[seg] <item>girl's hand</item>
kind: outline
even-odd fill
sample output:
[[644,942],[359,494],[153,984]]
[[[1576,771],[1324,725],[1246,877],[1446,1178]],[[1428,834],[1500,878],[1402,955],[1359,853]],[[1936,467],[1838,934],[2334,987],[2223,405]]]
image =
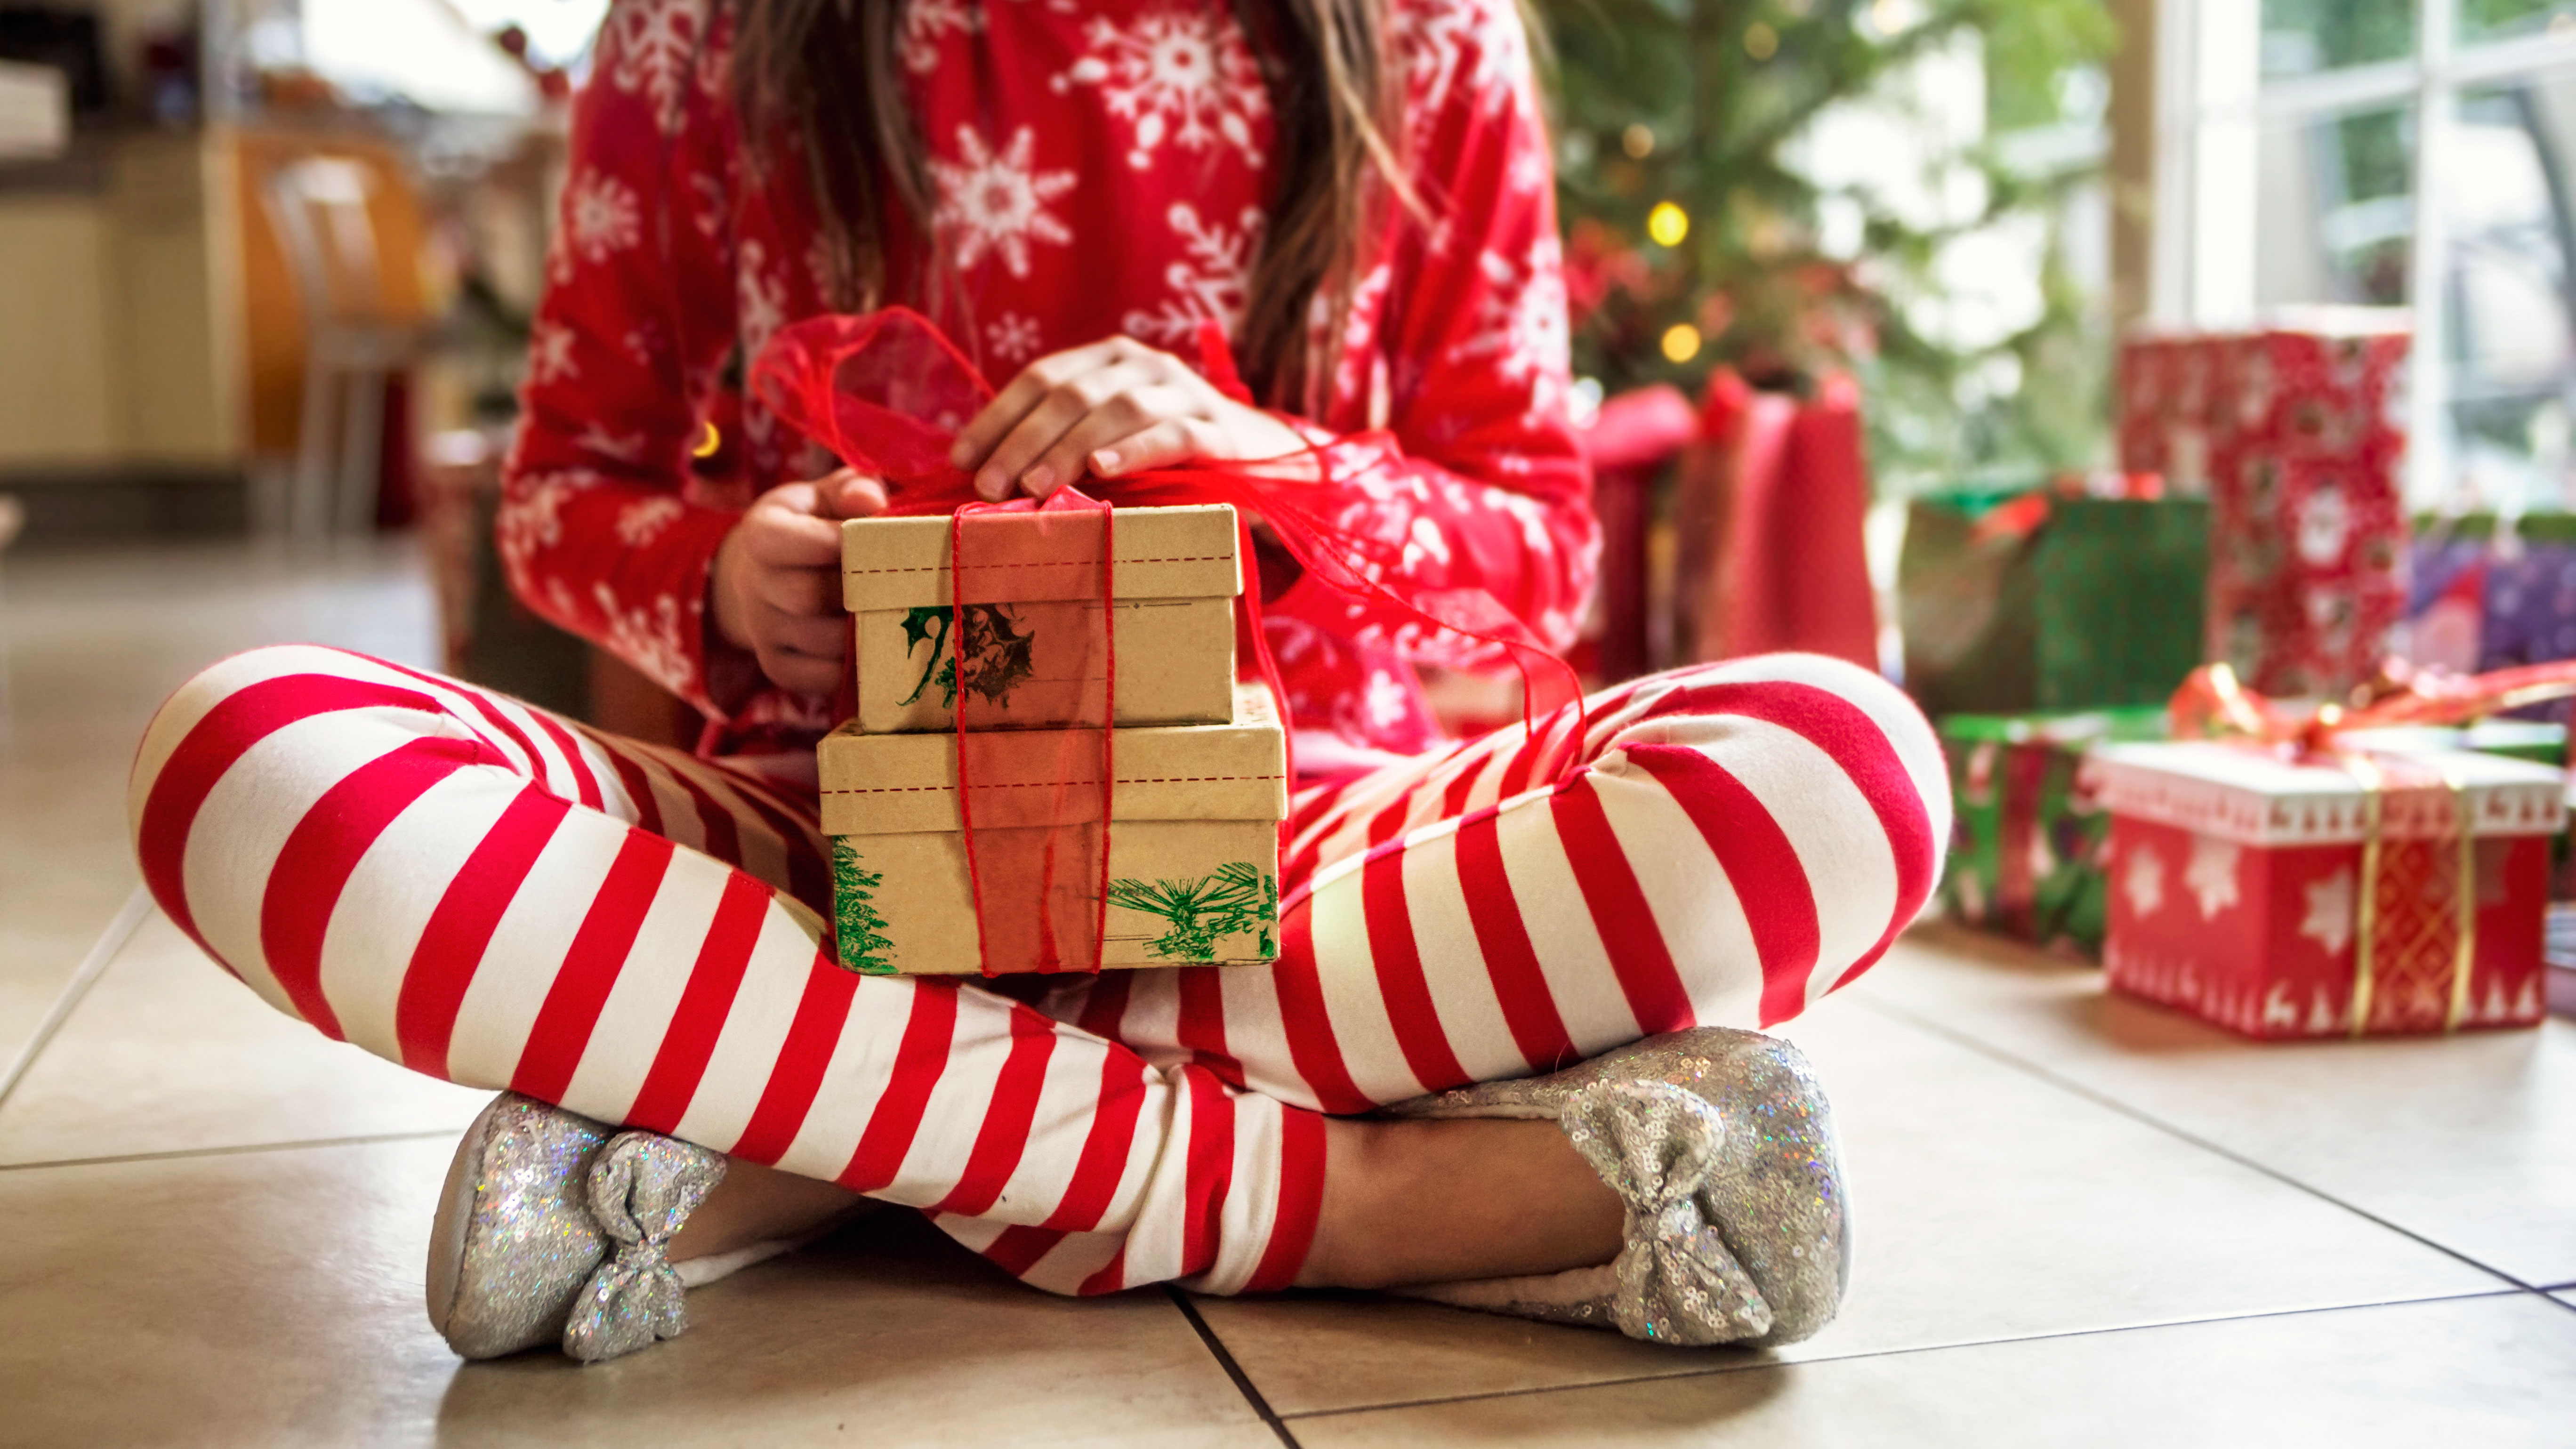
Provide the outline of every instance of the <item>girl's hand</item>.
[[709,593],[716,626],[721,639],[755,656],[764,675],[779,687],[809,697],[828,697],[838,689],[845,666],[847,617],[842,607],[840,520],[876,514],[888,506],[882,482],[844,469],[815,482],[781,485],[760,497],[721,543],[711,570]]
[[955,467],[974,470],[974,487],[985,499],[999,502],[1019,490],[1041,500],[1087,472],[1103,478],[1200,459],[1260,460],[1298,453],[1305,445],[1298,434],[1274,417],[1230,399],[1178,358],[1123,336],[1048,356],[1029,365],[961,431],[950,458]]

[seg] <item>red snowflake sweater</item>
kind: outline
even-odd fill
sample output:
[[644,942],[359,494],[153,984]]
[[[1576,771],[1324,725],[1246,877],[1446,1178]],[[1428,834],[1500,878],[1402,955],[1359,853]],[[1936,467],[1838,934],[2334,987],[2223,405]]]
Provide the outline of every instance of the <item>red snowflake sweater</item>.
[[[823,704],[762,686],[750,659],[712,636],[704,600],[716,547],[757,492],[829,466],[736,390],[741,367],[783,323],[826,310],[827,270],[797,165],[752,165],[728,98],[728,21],[705,0],[617,0],[573,115],[570,167],[497,531],[512,586],[539,613],[625,659],[717,720],[724,748],[808,742],[829,724]],[[1189,357],[1200,320],[1236,323],[1273,173],[1268,97],[1226,0],[904,0],[902,59],[937,198],[928,238],[893,237],[887,294],[931,312],[999,384],[1033,358],[1120,332]],[[1548,149],[1512,0],[1390,0],[1391,33],[1409,86],[1405,146],[1427,217],[1391,207],[1385,235],[1368,239],[1356,299],[1307,428],[1318,437],[1383,427],[1396,441],[1369,466],[1332,480],[1329,513],[1347,530],[1401,545],[1402,583],[1427,590],[1483,589],[1554,646],[1570,642],[1592,579],[1597,540],[1585,470],[1566,419],[1567,331]],[[1267,605],[1266,624],[1308,760],[1323,764],[1332,743],[1410,754],[1439,738],[1416,675],[1396,646],[1401,622],[1307,579]],[[691,462],[707,423],[740,410],[718,471]],[[925,245],[940,248],[954,276],[935,298],[917,295]]]

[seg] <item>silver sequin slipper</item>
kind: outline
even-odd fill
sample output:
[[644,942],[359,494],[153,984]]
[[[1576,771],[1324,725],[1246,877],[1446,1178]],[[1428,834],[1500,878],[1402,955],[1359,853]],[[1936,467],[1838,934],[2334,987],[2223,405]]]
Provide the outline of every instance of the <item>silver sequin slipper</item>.
[[503,1093],[478,1117],[459,1146],[437,1208],[427,1278],[429,1318],[454,1351],[468,1360],[497,1357],[552,1343],[582,1362],[603,1361],[677,1335],[688,1327],[683,1291],[785,1250],[790,1244],[768,1244],[675,1267],[667,1260],[668,1241],[725,1173],[724,1157],[652,1132],[625,1132],[514,1093]]
[[1397,1104],[1387,1113],[1408,1118],[1553,1118],[1626,1206],[1625,1246],[1613,1263],[1559,1274],[1453,1283],[1406,1290],[1408,1296],[1501,1314],[1612,1329],[1637,1339],[1683,1345],[1777,1346],[1808,1338],[1833,1320],[1849,1274],[1851,1229],[1830,1107],[1803,1054],[1786,1042],[1751,1032],[1705,1028],[1650,1038],[1549,1076],[1484,1084]]

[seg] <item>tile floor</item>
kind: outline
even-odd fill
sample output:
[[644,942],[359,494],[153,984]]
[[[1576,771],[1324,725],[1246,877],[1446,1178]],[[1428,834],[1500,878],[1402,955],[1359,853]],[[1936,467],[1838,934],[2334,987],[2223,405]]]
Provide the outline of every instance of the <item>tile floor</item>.
[[428,1213],[451,1143],[480,1100],[307,1035],[228,982],[158,915],[132,911],[120,796],[128,751],[154,701],[196,664],[263,639],[317,638],[427,663],[432,621],[415,562],[398,548],[297,557],[202,549],[12,561],[0,599],[15,704],[0,725],[0,1062],[11,1061],[73,988],[83,988],[0,1106],[0,1444],[711,1443],[1025,1444],[2047,1444],[2420,1443],[2430,1431],[2485,1446],[2576,1443],[2576,1022],[2454,1041],[2254,1048],[2160,1010],[2103,996],[2094,972],[1931,926],[1915,931],[1875,973],[1792,1028],[1836,1093],[1859,1218],[1857,1285],[1837,1325],[1780,1355],[1656,1349],[1612,1337],[1349,1295],[1232,1302],[1147,1293],[1074,1304],[1020,1290],[915,1222],[889,1214],[695,1295],[688,1338],[588,1371],[542,1356],[467,1368],[444,1352],[418,1307]]

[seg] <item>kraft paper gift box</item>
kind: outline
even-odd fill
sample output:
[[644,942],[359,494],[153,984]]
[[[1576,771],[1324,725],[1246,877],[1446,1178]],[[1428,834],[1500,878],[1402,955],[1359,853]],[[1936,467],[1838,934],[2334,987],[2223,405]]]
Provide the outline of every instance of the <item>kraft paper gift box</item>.
[[[2523,760],[2454,751],[2377,759],[2409,787],[2369,791],[2353,768],[2331,762],[2294,762],[2240,745],[2198,742],[2103,746],[2090,761],[2100,802],[2112,814],[2105,972],[2113,988],[2181,1007],[2253,1038],[2354,1035],[2357,1000],[2361,1035],[2534,1025],[2544,1011],[2543,938],[2551,839],[2564,825],[2563,772]],[[2462,832],[2449,786],[2415,787],[2424,778],[2454,781],[2468,827]],[[2467,932],[2461,931],[2462,870],[2468,875]]]
[[[1108,826],[1109,901],[1099,959],[1102,968],[1258,964],[1277,958],[1277,834],[1287,809],[1285,736],[1266,686],[1230,685],[1231,718],[1224,724],[1123,728],[1111,731],[1114,778]],[[843,966],[865,974],[975,974],[981,969],[980,930],[957,791],[958,738],[950,734],[870,734],[852,722],[826,737],[818,747],[822,829],[832,840],[838,946]],[[1085,828],[1079,820],[1049,820],[1013,800],[1045,802],[1064,755],[1098,761],[1097,752],[1055,750],[1057,731],[1015,731],[1008,750],[986,750],[972,779],[978,849],[1014,829]]]
[[2073,714],[2015,716],[1953,715],[1936,726],[1950,767],[1954,802],[1954,834],[1942,888],[1952,915],[1966,923],[2093,958],[2100,950],[2104,928],[2105,890],[2101,859],[2110,829],[2082,765],[2095,747],[2106,742],[2162,739],[2167,717],[2161,708],[2133,708]]
[[[1064,557],[1040,562],[1044,548],[1011,548],[1013,580],[967,594],[1007,600],[951,607],[951,521],[945,515],[851,520],[842,529],[844,603],[854,617],[858,728],[867,733],[952,730],[958,688],[974,689],[986,703],[977,727],[1048,728],[1074,723],[1114,658],[1116,725],[1224,724],[1231,719],[1235,643],[1234,600],[1242,588],[1235,509],[1227,505],[1116,509],[1111,532],[1113,606],[1110,660],[1094,649],[1100,608],[1096,541],[1083,551],[1072,531]],[[1046,514],[986,515],[972,526],[981,530],[1040,529]]]

